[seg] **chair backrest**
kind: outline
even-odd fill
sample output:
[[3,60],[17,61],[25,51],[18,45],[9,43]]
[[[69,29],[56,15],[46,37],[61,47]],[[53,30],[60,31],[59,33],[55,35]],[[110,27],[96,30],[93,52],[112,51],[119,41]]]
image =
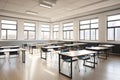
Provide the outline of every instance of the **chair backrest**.
[[[18,55],[18,52],[17,51],[13,51],[8,53],[11,55]],[[20,47],[11,47],[13,48],[9,48],[12,49],[18,49]]]
[[[60,57],[65,61],[68,59],[70,59],[70,57],[63,55]],[[62,53],[67,52],[69,52],[69,49],[64,49],[63,48]]]
[[44,52],[48,52],[48,49],[42,48],[41,47],[41,51]]
[[[0,55],[5,55],[4,52],[0,52]],[[0,50],[3,50],[3,48],[0,48]]]

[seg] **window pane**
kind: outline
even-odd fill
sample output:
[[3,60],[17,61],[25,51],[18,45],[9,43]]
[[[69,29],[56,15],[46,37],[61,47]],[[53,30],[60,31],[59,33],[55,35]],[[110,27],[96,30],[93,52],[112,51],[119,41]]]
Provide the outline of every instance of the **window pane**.
[[62,26],[73,26],[73,23],[67,23]]
[[89,24],[90,22],[90,20],[86,20],[84,21],[80,21],[80,24]]
[[115,31],[115,39],[116,41],[120,41],[120,28],[116,28]]
[[12,25],[2,24],[2,29],[16,29],[16,25]]
[[98,19],[93,19],[92,18],[91,23],[98,23]]
[[71,38],[70,37],[70,34],[69,33],[71,32],[67,31],[67,39]]
[[86,29],[90,28],[90,25],[84,25],[80,26],[80,29]]
[[95,33],[96,35],[95,31],[96,30],[91,30],[91,40],[95,40]]
[[17,24],[17,22],[16,21],[6,20],[2,20],[1,23],[4,24]]
[[7,30],[8,39],[16,39],[16,31],[14,30]]
[[31,31],[29,31],[29,40],[34,40],[35,38],[35,32]]
[[27,40],[27,31],[24,31],[24,40]]
[[73,31],[71,31],[70,34],[70,39],[73,39]]
[[1,30],[1,39],[6,39],[6,30]]
[[49,32],[44,32],[44,39],[49,40]]
[[98,24],[91,24],[91,28],[98,28]]
[[85,30],[85,40],[89,40],[90,38],[90,30]]
[[80,39],[84,39],[84,31],[82,29],[80,32]]
[[114,15],[112,16],[108,16],[108,21],[112,20],[116,20],[120,19],[120,15]]
[[108,29],[108,40],[114,40],[114,29]]
[[62,32],[64,33],[63,38],[66,39],[67,35],[66,37],[66,32]]
[[33,30],[34,32],[35,28],[36,27],[24,27],[24,30]]
[[99,34],[98,29],[96,31],[96,40],[98,40],[99,36],[98,38]]
[[33,23],[24,23],[24,26],[33,26],[34,28],[35,24]]
[[108,22],[108,27],[111,27],[120,26],[120,21],[111,21],[113,22]]

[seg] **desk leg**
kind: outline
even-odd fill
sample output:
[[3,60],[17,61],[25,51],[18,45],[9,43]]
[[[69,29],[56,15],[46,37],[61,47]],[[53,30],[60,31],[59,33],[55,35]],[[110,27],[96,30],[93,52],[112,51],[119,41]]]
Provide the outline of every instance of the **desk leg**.
[[45,58],[43,57],[43,53],[41,51],[41,59],[45,59],[46,61],[47,57],[47,52],[45,52]]
[[22,62],[25,63],[25,50],[23,50],[22,53]]
[[66,75],[66,74],[61,72],[61,61],[60,57],[61,55],[59,53],[59,73],[67,77],[72,79],[72,57],[70,58],[71,62],[69,63],[71,64],[70,67],[71,65],[70,70],[70,75]]

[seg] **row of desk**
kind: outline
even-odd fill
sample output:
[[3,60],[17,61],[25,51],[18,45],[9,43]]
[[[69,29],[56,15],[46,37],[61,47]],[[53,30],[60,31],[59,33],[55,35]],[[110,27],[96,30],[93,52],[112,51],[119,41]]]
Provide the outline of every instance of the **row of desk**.
[[[27,51],[23,48],[18,48],[19,46],[1,46],[0,48],[2,48],[2,50],[0,50],[0,53],[4,53],[3,52],[5,53],[7,52],[11,52],[18,51],[16,52],[21,51],[22,51],[22,62],[25,63],[25,51]],[[14,48],[13,49],[12,49],[10,48]],[[16,48],[18,49],[14,49],[15,48]]]
[[[63,52],[65,53],[60,52],[59,55],[59,73],[60,73],[70,78],[72,78],[72,62],[70,62],[71,66],[71,71],[70,69],[71,75],[70,76],[65,74],[61,72],[61,63],[60,65],[61,61],[61,56],[63,55],[69,57],[70,57],[71,61],[72,61],[73,58],[76,57],[80,56],[93,54],[93,63],[92,61],[93,65],[93,66],[88,65],[84,65],[92,68],[95,68],[96,62],[95,57],[97,53],[97,56],[100,52],[101,51],[106,51],[110,50],[114,45],[98,45],[100,46],[92,47],[86,47],[86,49],[75,51]],[[65,44],[62,46],[63,45],[59,46],[51,46],[41,47],[47,49],[60,48],[61,51],[62,49],[62,48],[67,46],[68,47],[74,46],[72,47],[77,46],[82,46],[87,44],[84,43],[76,43],[72,44]],[[107,52],[105,58],[103,59],[107,59],[108,55],[108,52]],[[46,55],[45,58],[42,58],[46,60],[47,58],[47,53],[44,54]],[[41,55],[42,57],[42,52]]]

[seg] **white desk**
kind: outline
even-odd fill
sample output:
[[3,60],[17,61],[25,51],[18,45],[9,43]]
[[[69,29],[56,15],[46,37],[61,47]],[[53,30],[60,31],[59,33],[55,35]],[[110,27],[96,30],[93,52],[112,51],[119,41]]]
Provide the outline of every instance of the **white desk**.
[[[76,57],[90,54],[94,54],[94,59],[93,66],[85,65],[86,66],[93,68],[95,68],[96,61],[95,60],[95,55],[97,52],[96,51],[84,50],[80,50],[78,51],[73,51],[61,53],[59,55],[59,73],[61,73],[61,74],[66,76],[72,79],[72,58]],[[61,67],[60,62],[61,64],[60,60],[61,62],[61,56],[63,55],[69,57],[70,57],[71,63],[70,61],[71,66],[71,70],[69,71],[71,71],[71,75],[69,76],[64,73],[61,72]]]
[[22,51],[22,62],[25,63],[25,52],[26,50],[22,48],[18,48],[20,49],[6,49],[0,50],[0,52],[9,52],[18,51]]
[[[46,47],[41,47],[44,49],[52,49],[59,48],[63,48],[65,46],[48,46]],[[47,58],[47,53],[45,53],[45,58],[42,57],[42,51],[41,54],[41,58],[46,60]]]
[[8,49],[11,48],[15,48],[20,46],[1,46],[0,48]]

